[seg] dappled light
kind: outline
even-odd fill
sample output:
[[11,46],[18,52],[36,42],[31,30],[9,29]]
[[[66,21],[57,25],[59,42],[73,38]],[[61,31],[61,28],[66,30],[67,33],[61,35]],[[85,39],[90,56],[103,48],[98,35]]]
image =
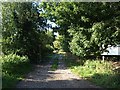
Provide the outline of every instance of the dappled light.
[[[21,82],[16,86],[19,88],[36,88],[34,87],[41,88],[101,88],[97,86],[96,86],[89,82],[84,80],[77,76],[72,74],[65,66],[63,62],[63,55],[57,54],[55,54],[51,59],[54,62],[51,64],[51,63],[48,64],[43,67],[38,65],[35,71],[32,72],[28,74],[27,78]],[[51,66],[53,65],[52,64],[56,64],[53,60],[54,60],[57,59],[59,60],[57,61],[62,63],[58,63],[58,65],[57,69],[53,70],[52,70]]]
[[2,2],[1,8],[2,22],[2,35],[0,35],[0,47],[2,47],[2,51],[0,57],[2,65],[2,88],[95,88],[99,89],[110,88],[116,88],[116,89],[120,88],[120,27],[120,3],[110,2],[58,2]]

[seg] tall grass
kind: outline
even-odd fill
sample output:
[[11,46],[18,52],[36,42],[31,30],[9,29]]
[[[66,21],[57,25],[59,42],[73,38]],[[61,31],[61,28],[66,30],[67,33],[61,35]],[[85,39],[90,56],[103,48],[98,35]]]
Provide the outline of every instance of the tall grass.
[[18,81],[22,79],[24,79],[25,74],[29,72],[32,68],[31,66],[32,66],[29,62],[28,58],[26,56],[22,56],[22,57],[15,54],[11,54],[9,55],[5,55],[1,57],[2,65],[2,87],[5,88],[11,88],[15,87]]
[[112,71],[112,67],[110,62],[103,61],[97,60],[87,60],[83,63],[85,64],[81,66],[75,66],[70,69],[74,72],[80,73],[80,75],[84,77],[88,77],[93,75],[97,73],[99,73],[104,74],[102,73],[107,74],[109,73],[110,74],[114,73]]
[[115,72],[113,71],[112,62],[110,61],[94,60],[88,59],[90,60],[79,60],[79,62],[73,59],[73,60],[66,58],[65,61],[67,65],[70,69],[72,72],[85,79],[89,80],[97,85],[102,86],[100,87],[111,88],[120,88],[120,74],[119,72]]

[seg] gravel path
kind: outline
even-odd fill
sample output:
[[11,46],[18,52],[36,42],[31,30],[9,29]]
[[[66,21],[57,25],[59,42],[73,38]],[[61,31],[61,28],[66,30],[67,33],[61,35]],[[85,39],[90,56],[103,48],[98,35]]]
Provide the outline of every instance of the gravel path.
[[80,78],[77,76],[71,73],[69,69],[66,69],[64,63],[62,61],[62,56],[60,55],[54,55],[53,60],[56,57],[58,57],[59,60],[58,65],[58,69],[54,71],[51,71],[51,67],[50,69],[52,62],[48,63],[50,64],[42,65],[36,65],[36,69],[32,72],[28,74],[26,78],[22,81],[20,81],[16,87],[19,88],[101,88],[98,86],[96,86],[89,82]]

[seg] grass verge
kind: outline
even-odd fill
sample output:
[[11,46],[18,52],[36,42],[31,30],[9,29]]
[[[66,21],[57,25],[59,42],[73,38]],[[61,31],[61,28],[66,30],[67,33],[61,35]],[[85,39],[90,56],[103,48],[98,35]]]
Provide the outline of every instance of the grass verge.
[[113,65],[112,67],[113,62],[111,61],[94,60],[81,60],[77,61],[74,59],[70,59],[70,55],[68,59],[68,57],[65,58],[65,61],[68,67],[71,71],[79,76],[92,82],[95,83],[95,84],[105,88],[115,88],[119,89],[120,87],[120,73],[118,72],[113,71]]

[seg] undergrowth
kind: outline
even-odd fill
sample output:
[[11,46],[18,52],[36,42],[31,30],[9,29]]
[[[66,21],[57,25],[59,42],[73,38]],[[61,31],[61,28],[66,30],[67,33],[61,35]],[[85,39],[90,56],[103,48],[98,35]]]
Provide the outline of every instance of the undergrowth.
[[71,71],[79,76],[92,82],[95,83],[95,84],[105,88],[118,88],[119,90],[120,86],[120,74],[119,72],[115,72],[113,71],[112,62],[110,61],[94,60],[88,59],[90,60],[79,60],[79,62],[74,59],[71,60],[69,56],[69,58],[67,57],[66,56],[65,61],[67,65],[69,69],[70,68]]
[[52,62],[51,70],[54,71],[58,68],[58,57],[57,57],[53,59],[53,64]]
[[31,69],[32,71],[32,66],[29,62],[28,58],[26,56],[22,56],[22,57],[15,54],[11,54],[9,55],[5,55],[0,57],[0,58],[2,62],[2,88],[14,88],[19,80],[25,79],[24,78],[26,73],[27,74]]

